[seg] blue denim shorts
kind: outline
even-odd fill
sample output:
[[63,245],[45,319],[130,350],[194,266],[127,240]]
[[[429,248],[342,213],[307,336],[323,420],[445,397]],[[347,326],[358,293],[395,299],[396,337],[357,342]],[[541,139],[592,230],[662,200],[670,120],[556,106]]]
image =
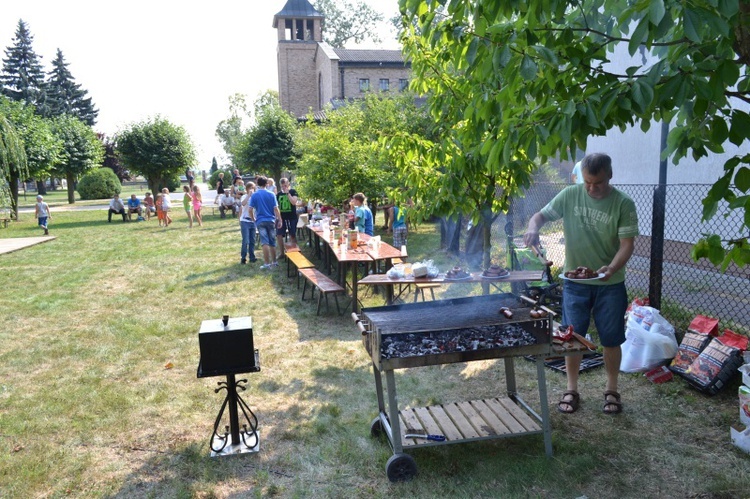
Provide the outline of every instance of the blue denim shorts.
[[574,330],[580,334],[585,335],[589,328],[591,315],[593,315],[601,345],[605,347],[616,347],[625,342],[625,315],[628,304],[627,292],[624,283],[599,286],[566,281],[563,288],[563,316],[562,321],[564,326],[572,325]]
[[261,245],[264,245],[274,247],[276,246],[275,233],[275,222],[260,222],[256,224],[259,233]]

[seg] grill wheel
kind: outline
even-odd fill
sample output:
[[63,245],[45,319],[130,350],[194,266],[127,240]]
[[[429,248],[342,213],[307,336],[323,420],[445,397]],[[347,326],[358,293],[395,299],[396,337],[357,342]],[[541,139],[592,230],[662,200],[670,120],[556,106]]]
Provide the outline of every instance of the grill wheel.
[[399,454],[395,454],[388,459],[386,466],[386,472],[388,479],[392,482],[410,481],[417,475],[417,468],[415,460],[408,454],[401,453]]

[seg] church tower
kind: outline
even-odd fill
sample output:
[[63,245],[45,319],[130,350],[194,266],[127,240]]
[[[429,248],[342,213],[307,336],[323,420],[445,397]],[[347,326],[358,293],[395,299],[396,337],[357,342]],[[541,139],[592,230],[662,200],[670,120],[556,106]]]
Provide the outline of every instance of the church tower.
[[312,6],[308,0],[288,0],[283,9],[274,16],[273,27],[277,29],[278,35],[277,57],[278,61],[279,100],[282,108],[296,116],[303,116],[309,112],[312,103],[317,103],[311,109],[318,112],[321,106],[319,94],[319,84],[317,76],[316,57],[319,44],[322,40],[322,23],[324,16]]

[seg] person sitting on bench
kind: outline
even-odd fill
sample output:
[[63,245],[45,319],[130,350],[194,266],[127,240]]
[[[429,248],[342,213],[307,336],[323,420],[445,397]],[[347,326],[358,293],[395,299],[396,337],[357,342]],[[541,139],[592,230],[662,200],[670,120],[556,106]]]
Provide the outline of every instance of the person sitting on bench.
[[155,201],[151,193],[147,191],[144,198],[143,203],[146,212],[146,216],[147,220],[150,220],[151,216],[156,214],[156,210]]
[[115,194],[109,205],[108,216],[108,222],[112,223],[111,222],[112,216],[113,213],[122,215],[123,222],[127,221],[127,217],[124,205],[118,194]]
[[128,220],[132,221],[132,214],[137,213],[139,221],[143,219],[142,214],[141,200],[137,198],[136,194],[132,194],[128,202]]
[[236,208],[235,199],[230,195],[225,192],[219,196],[219,209],[221,218],[226,218],[225,211],[230,211],[233,217],[236,216]]

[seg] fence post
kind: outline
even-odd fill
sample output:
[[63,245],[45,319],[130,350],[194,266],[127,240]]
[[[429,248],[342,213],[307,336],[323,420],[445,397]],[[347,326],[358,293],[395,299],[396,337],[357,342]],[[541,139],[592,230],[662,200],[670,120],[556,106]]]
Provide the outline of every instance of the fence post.
[[667,147],[667,139],[669,131],[669,121],[662,121],[661,126],[659,185],[654,189],[652,219],[652,230],[649,281],[649,302],[652,307],[661,310],[661,300],[663,277],[664,235],[666,203],[667,163],[666,151]]
[[649,288],[649,305],[657,309],[661,310],[661,303],[663,268],[664,242],[664,232],[666,189],[666,185],[659,185],[654,188],[653,199],[651,248],[650,253]]

